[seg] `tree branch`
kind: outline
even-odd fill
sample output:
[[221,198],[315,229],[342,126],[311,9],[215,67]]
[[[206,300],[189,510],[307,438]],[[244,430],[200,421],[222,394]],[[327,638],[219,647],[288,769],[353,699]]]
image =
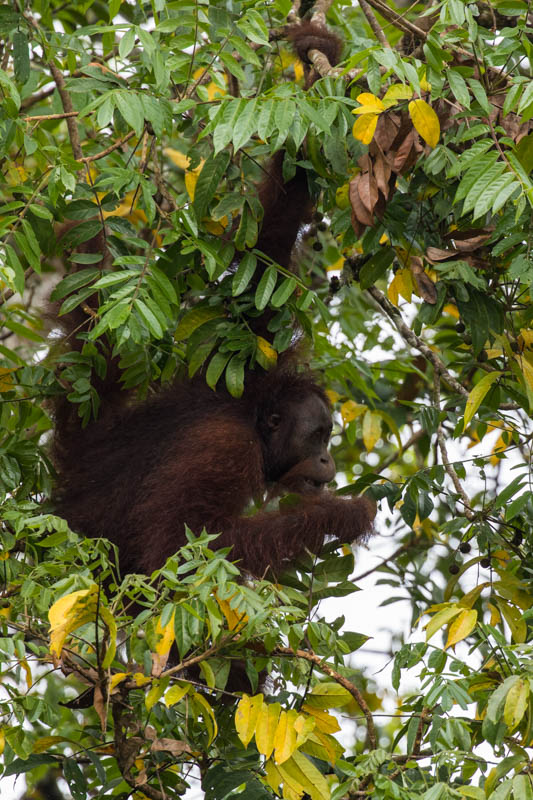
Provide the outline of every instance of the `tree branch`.
[[304,659],[317,666],[318,669],[331,677],[351,694],[359,706],[366,719],[367,725],[368,738],[371,749],[376,749],[377,745],[377,738],[376,731],[372,715],[367,704],[358,688],[351,682],[323,661],[323,658],[313,653],[301,649],[294,650],[289,647],[276,647],[272,654],[287,655]]
[[426,358],[432,363],[434,367],[454,391],[465,397],[468,397],[468,391],[449,373],[444,364],[434,351],[419,338],[408,326],[404,321],[399,311],[377,287],[371,286],[366,290],[395,325],[397,329],[407,343],[419,351]]
[[72,115],[74,111],[71,98],[66,88],[65,81],[63,75],[52,59],[49,63],[50,69],[61,99],[64,111],[67,115],[67,125],[74,158],[78,161],[83,160],[83,154],[80,142],[78,129],[76,122]]
[[377,39],[384,47],[391,48],[391,46],[386,37],[372,9],[367,0],[359,0],[359,5],[369,24],[373,32]]

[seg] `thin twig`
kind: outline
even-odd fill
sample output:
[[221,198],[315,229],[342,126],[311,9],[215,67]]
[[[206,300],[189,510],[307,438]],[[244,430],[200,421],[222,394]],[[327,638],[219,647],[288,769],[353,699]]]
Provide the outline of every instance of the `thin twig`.
[[38,122],[48,120],[61,119],[65,119],[71,117],[75,117],[79,115],[79,111],[71,111],[67,112],[54,114],[29,116],[24,117],[23,120],[25,122]]
[[120,148],[124,144],[135,135],[135,131],[131,130],[123,137],[112,145],[105,149],[91,156],[83,157],[80,159],[82,162],[87,164],[100,159],[106,156],[115,150]]
[[464,507],[464,514],[468,520],[472,520],[475,516],[471,506],[471,502],[462,485],[455,470],[448,457],[444,432],[440,418],[440,378],[437,370],[435,370],[434,393],[434,402],[437,413],[439,416],[439,421],[437,429],[437,439],[442,459],[443,465],[463,503]]
[[373,32],[377,39],[384,47],[391,48],[391,46],[386,37],[372,9],[367,0],[359,0],[359,5],[369,24]]
[[366,289],[380,307],[395,325],[399,332],[407,343],[416,349],[430,361],[442,377],[450,386],[450,387],[463,396],[468,397],[468,390],[460,384],[451,374],[446,368],[444,364],[434,351],[427,345],[407,326],[398,310],[376,286],[371,286]]
[[371,749],[376,749],[377,745],[377,738],[376,731],[372,715],[367,704],[358,688],[351,682],[340,674],[324,661],[322,657],[311,652],[299,649],[295,650],[289,647],[276,647],[272,654],[287,655],[304,659],[317,666],[319,670],[331,677],[348,691],[358,704],[366,719],[368,738]]

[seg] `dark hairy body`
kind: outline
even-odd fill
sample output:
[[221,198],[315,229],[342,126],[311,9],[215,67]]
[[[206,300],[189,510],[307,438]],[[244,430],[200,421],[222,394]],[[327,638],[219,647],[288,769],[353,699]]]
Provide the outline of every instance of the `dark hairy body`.
[[[229,557],[250,573],[262,576],[269,568],[275,574],[305,549],[318,554],[327,535],[345,543],[360,540],[370,531],[375,510],[366,498],[338,498],[324,488],[335,476],[335,465],[327,449],[331,430],[331,410],[324,391],[298,355],[297,345],[279,357],[278,365],[270,371],[248,370],[243,397],[235,399],[224,389],[210,390],[203,377],[177,382],[144,401],[127,400],[108,377],[101,385],[102,414],[82,430],[66,397],[58,399],[53,457],[59,475],[54,499],[57,513],[65,517],[73,529],[91,537],[106,537],[119,546],[121,571],[150,573],[186,543],[185,525],[197,534],[204,528],[219,535],[213,547],[232,547]],[[283,154],[276,155],[258,192],[265,213],[257,248],[287,268],[300,226],[309,218],[312,207],[305,170],[298,168],[295,177],[284,186],[282,174]],[[322,27],[305,22],[290,37],[300,56],[321,45],[332,61],[337,59],[339,40]],[[261,511],[249,516],[249,504],[286,492],[298,493],[300,501],[283,511]],[[252,323],[255,330],[262,333],[269,319],[267,314]],[[80,327],[79,317],[71,320],[71,332]]]

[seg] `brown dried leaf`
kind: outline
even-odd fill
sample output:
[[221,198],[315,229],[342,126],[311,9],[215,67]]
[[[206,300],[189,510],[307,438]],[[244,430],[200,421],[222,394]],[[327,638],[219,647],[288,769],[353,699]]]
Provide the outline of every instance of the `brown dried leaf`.
[[378,146],[385,154],[391,147],[398,134],[401,127],[401,118],[399,114],[393,113],[381,114],[378,123],[372,144]]
[[184,753],[192,753],[191,749],[185,741],[168,738],[161,738],[153,740],[151,747],[152,751],[167,751],[171,753],[176,757],[180,756]]
[[399,146],[394,159],[393,168],[396,173],[400,174],[410,166],[415,138],[415,133],[414,129],[411,129]]
[[443,261],[456,257],[460,253],[456,250],[452,249],[442,249],[434,247],[428,247],[425,254],[427,259],[432,263],[436,262]]
[[[359,196],[359,186],[363,176],[359,175],[350,181],[349,195],[354,218],[365,226],[372,226],[374,221],[372,216],[363,204]],[[354,229],[358,232],[355,226]]]
[[492,230],[484,229],[471,229],[463,231],[451,231],[444,236],[444,239],[452,242],[456,250],[460,252],[471,252],[477,249],[487,241],[492,234]]
[[391,167],[386,161],[381,151],[377,153],[375,158],[374,173],[377,185],[385,200],[388,199],[390,186],[389,187],[389,182],[391,175]]
[[427,274],[425,273],[422,261],[419,257],[413,257],[410,264],[412,273],[418,289],[419,296],[426,302],[432,305],[436,303],[437,298],[437,294],[435,286]]
[[101,730],[105,732],[107,725],[107,703],[101,688],[99,684],[94,687],[93,702],[95,710],[100,720]]
[[372,214],[374,210],[375,206],[378,201],[378,188],[374,176],[369,173],[365,173],[360,176],[358,187],[359,198],[367,210]]
[[165,668],[168,661],[169,655],[168,653],[164,654],[152,653],[152,673],[151,673],[153,677],[159,677]]

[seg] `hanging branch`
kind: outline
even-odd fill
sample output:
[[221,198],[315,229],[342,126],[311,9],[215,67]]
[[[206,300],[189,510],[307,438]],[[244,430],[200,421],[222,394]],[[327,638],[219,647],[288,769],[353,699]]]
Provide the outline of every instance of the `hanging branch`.
[[447,451],[444,430],[440,418],[440,382],[438,370],[435,370],[434,393],[434,403],[439,419],[437,430],[437,439],[442,459],[443,465],[463,503],[465,516],[468,520],[472,520],[476,516],[471,506],[471,501],[464,489],[454,468],[449,459]]
[[83,160],[83,152],[81,147],[77,125],[75,120],[72,115],[74,111],[72,101],[66,87],[65,81],[62,73],[53,61],[49,61],[49,66],[55,83],[63,105],[64,112],[70,115],[66,117],[71,145],[74,157],[77,161]]
[[369,3],[365,0],[359,0],[359,5],[369,24],[373,32],[377,39],[384,47],[391,48],[391,46],[386,37]]

